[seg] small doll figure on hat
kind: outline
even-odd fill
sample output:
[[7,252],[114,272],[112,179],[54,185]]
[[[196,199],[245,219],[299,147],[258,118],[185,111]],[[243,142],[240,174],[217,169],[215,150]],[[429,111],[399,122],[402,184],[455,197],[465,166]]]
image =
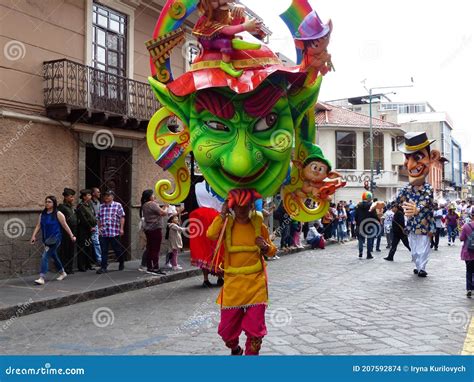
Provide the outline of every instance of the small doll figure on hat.
[[324,76],[328,72],[335,69],[331,60],[331,56],[327,51],[333,26],[331,19],[327,24],[323,24],[315,10],[306,16],[298,28],[298,36],[294,38],[296,46],[303,51],[303,61],[301,65],[301,69],[312,74],[312,80],[316,79],[319,73]]
[[231,53],[235,50],[255,50],[260,49],[260,44],[251,43],[235,38],[235,34],[245,31],[256,33],[261,27],[261,22],[254,18],[249,20],[245,19],[244,12],[245,7],[237,4],[232,4],[230,0],[199,0],[198,8],[202,15],[196,24],[192,32],[197,38],[205,50],[214,50],[219,51],[222,55],[222,59],[220,67],[226,73],[234,77],[238,77],[242,74],[242,70],[236,70],[233,65],[231,59]]
[[303,181],[301,189],[295,191],[296,196],[302,199],[310,198],[318,200],[329,200],[330,195],[334,194],[337,189],[345,186],[346,182],[341,181],[341,175],[335,171],[332,171],[331,163],[325,158],[320,147],[316,145],[312,145],[310,149],[310,153],[304,162],[296,160],[292,162],[300,171],[300,176]]

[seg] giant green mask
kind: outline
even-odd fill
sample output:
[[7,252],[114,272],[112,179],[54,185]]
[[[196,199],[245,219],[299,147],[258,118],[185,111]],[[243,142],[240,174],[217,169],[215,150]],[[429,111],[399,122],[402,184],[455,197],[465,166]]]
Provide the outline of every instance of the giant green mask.
[[[267,80],[250,93],[237,94],[227,88],[215,88],[200,90],[185,97],[177,97],[163,84],[151,78],[149,79],[157,98],[165,108],[182,120],[189,130],[173,135],[157,120],[149,123],[157,127],[148,131],[148,144],[155,158],[174,140],[182,145],[181,157],[192,150],[204,177],[216,193],[225,198],[230,190],[236,188],[253,188],[264,197],[274,195],[280,188],[288,173],[294,141],[295,127],[300,121],[303,114],[315,103],[320,83],[287,92],[290,87],[284,78],[278,76],[278,81]],[[187,196],[189,177],[184,176],[184,160],[179,160],[168,169],[173,175],[177,186],[172,194],[166,194],[162,192],[171,188],[169,184],[163,187],[167,180],[160,181],[157,186],[158,196],[170,202],[179,202]]]

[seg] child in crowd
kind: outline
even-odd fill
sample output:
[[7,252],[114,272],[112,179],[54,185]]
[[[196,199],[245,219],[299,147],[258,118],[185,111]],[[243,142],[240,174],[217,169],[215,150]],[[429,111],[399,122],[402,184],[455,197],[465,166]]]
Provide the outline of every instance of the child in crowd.
[[185,231],[185,228],[181,227],[178,215],[172,215],[168,220],[167,230],[165,238],[169,240],[169,245],[171,249],[172,254],[171,261],[172,268],[174,271],[183,269],[178,263],[178,255],[183,246],[181,233]]

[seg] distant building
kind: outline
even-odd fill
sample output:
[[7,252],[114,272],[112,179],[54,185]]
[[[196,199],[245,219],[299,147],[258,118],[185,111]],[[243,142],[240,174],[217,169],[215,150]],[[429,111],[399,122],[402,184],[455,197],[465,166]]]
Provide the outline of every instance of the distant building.
[[[358,201],[365,190],[364,185],[370,181],[370,120],[368,116],[340,107],[321,102],[316,105],[317,142],[323,149],[326,157],[332,162],[333,166],[342,176],[347,185],[336,193],[335,200]],[[404,163],[404,155],[398,151],[397,144],[400,138],[405,132],[399,125],[376,118],[372,118],[374,155],[374,179],[376,183],[375,196],[380,200],[391,200],[402,186],[408,181],[407,177],[400,173],[399,168]]]
[[[425,131],[430,139],[436,139],[432,146],[441,152],[441,161],[435,164],[429,179],[434,188],[436,198],[454,199],[459,198],[461,190],[462,180],[461,174],[462,170],[460,165],[462,154],[461,146],[456,142],[453,143],[452,133],[453,129],[453,122],[446,112],[438,112],[427,102],[393,102],[384,94],[373,94],[372,99],[372,116],[385,121],[399,124],[405,132]],[[370,104],[369,95],[328,101],[329,104],[342,106],[366,115],[370,114]],[[400,169],[402,173],[406,170]]]

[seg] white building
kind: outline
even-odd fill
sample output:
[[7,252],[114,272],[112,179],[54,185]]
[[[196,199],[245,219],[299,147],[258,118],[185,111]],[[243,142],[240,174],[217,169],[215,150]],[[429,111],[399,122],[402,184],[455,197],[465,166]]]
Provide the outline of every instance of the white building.
[[[322,148],[325,155],[332,163],[335,170],[339,172],[347,183],[345,187],[337,191],[334,200],[360,201],[362,194],[365,190],[364,185],[367,180],[370,184],[370,118],[363,114],[352,111],[346,108],[335,106],[325,103],[318,103],[316,109],[317,136],[316,141]],[[372,118],[374,155],[374,180],[376,184],[373,196],[381,200],[390,200],[395,197],[397,190],[403,186],[408,181],[407,177],[400,174],[397,167],[403,165],[404,158],[402,153],[397,150],[397,142],[405,132],[399,125],[376,118]]]

